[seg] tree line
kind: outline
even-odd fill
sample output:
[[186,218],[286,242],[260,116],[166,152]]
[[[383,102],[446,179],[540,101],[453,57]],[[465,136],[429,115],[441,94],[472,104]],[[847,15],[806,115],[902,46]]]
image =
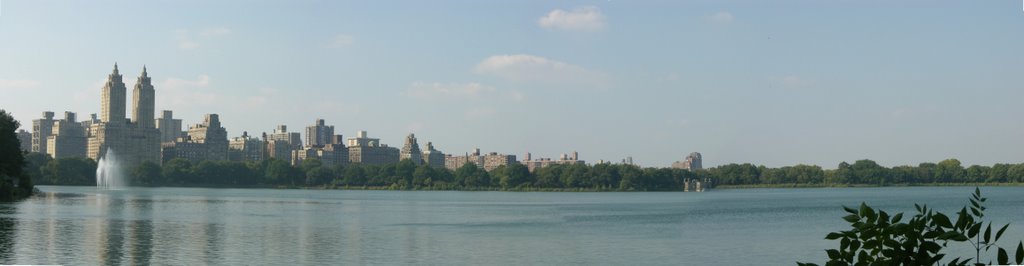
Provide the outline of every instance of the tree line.
[[[306,160],[295,166],[283,160],[271,159],[258,162],[206,161],[195,163],[182,159],[173,159],[161,165],[147,162],[125,170],[129,183],[136,186],[266,187],[303,187],[466,190],[578,190],[601,191],[681,191],[687,179],[708,180],[715,185],[799,185],[822,186],[954,183],[1024,183],[1024,164],[1003,164],[963,167],[957,159],[950,159],[935,163],[923,163],[917,166],[883,167],[870,160],[860,160],[850,164],[843,162],[835,169],[826,169],[813,165],[800,165],[771,168],[749,164],[729,164],[693,172],[682,169],[642,167],[622,164],[570,165],[551,165],[531,172],[522,164],[513,164],[486,171],[470,163],[454,170],[415,164],[407,160],[392,164],[368,165],[325,166],[319,160]],[[31,153],[26,156],[28,162],[26,172],[34,178],[33,183],[51,185],[95,185],[96,162],[87,158],[62,158],[54,160],[43,154]]]
[[834,185],[877,185],[882,186],[896,184],[972,183],[1024,183],[1024,164],[996,164],[992,166],[973,165],[965,168],[958,159],[949,159],[936,163],[922,163],[916,166],[898,166],[890,168],[881,166],[874,161],[865,159],[856,161],[852,164],[842,162],[834,169],[825,170],[818,166],[810,165],[801,165],[771,168],[749,164],[730,164],[708,169],[708,175],[719,185],[762,185],[785,184]]

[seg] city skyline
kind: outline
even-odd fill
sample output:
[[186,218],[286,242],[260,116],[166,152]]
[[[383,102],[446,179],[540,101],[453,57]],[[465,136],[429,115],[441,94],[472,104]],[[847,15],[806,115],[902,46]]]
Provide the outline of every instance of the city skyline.
[[[184,126],[200,123],[206,113],[219,114],[230,137],[273,131],[278,124],[300,129],[319,118],[328,120],[346,138],[363,129],[396,148],[409,132],[432,142],[443,152],[458,155],[476,148],[521,156],[554,157],[567,151],[580,151],[587,161],[618,161],[628,156],[640,165],[665,167],[695,151],[705,154],[704,167],[736,162],[776,166],[808,163],[834,169],[836,162],[869,158],[890,166],[957,158],[967,165],[1024,161],[1024,126],[1019,118],[1024,112],[1016,102],[1024,96],[1014,70],[1022,67],[1024,35],[1017,25],[1024,22],[1019,3],[1013,1],[977,3],[811,3],[816,13],[721,3],[627,3],[595,1],[513,4],[404,3],[407,9],[337,3],[263,3],[248,5],[254,13],[283,18],[267,22],[231,15],[232,3],[163,3],[143,8],[111,2],[51,4],[45,1],[4,1],[0,22],[0,38],[9,40],[0,51],[0,90],[8,95],[1,107],[13,113],[27,131],[43,111],[76,112],[81,118],[97,112],[102,80],[115,60],[132,77],[146,64],[156,92],[156,110],[173,110]],[[862,25],[874,23],[892,29],[864,32]],[[931,8],[902,17],[902,9]],[[469,23],[482,16],[490,18],[482,25]],[[133,89],[136,81],[127,78],[125,86]],[[144,25],[130,25],[132,20],[148,20]],[[114,9],[119,16],[98,16]]]

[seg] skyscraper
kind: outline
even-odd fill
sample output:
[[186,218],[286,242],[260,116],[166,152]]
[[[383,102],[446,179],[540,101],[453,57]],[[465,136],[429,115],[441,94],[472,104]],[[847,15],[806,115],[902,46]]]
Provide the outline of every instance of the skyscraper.
[[173,112],[169,110],[164,110],[162,113],[162,117],[156,119],[156,126],[159,130],[161,135],[161,143],[171,143],[175,141],[182,136],[182,119],[173,119]]
[[33,129],[31,143],[31,152],[46,153],[48,149],[48,138],[52,133],[53,126],[55,122],[54,117],[54,113],[50,111],[43,112],[43,118],[39,119],[33,120]]
[[113,72],[109,75],[102,90],[101,105],[101,119],[99,123],[92,123],[88,140],[87,156],[97,161],[111,151],[117,153],[119,158],[123,159],[122,165],[130,167],[146,161],[161,164],[160,131],[155,128],[153,118],[155,93],[144,68],[140,78],[134,109],[136,116],[136,121],[128,123],[125,117],[126,113],[126,87],[115,63]]
[[112,73],[108,75],[108,79],[102,89],[101,102],[101,121],[107,123],[112,123],[121,124],[125,122],[126,106],[126,87],[122,80],[122,75],[120,75],[116,62]]
[[133,91],[133,123],[134,123],[143,128],[154,128],[155,93],[153,85],[151,83],[151,79],[149,76],[144,65],[142,74],[138,78]]
[[424,163],[421,150],[418,145],[416,138],[414,134],[410,133],[406,138],[404,145],[401,151],[399,159],[402,160],[408,159],[412,161],[415,165],[420,165]]
[[334,136],[334,126],[326,126],[324,119],[317,119],[314,125],[310,126],[306,128],[306,147],[322,147],[326,145],[331,144],[331,137]]
[[437,168],[441,168],[445,167],[445,156],[442,152],[435,149],[431,142],[426,143],[426,149],[423,153],[423,158],[426,164],[432,167]]

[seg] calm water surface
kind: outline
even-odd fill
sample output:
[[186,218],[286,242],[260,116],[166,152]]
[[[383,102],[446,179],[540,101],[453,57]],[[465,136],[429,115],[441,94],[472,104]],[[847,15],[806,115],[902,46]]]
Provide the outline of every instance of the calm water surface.
[[[793,265],[794,260],[822,262],[825,249],[839,245],[822,239],[828,232],[845,229],[840,205],[857,205],[862,201],[887,210],[913,212],[913,202],[926,203],[942,211],[954,212],[965,204],[973,187],[772,189],[720,190],[702,193],[626,193],[335,191],[248,189],[142,188],[103,190],[90,187],[43,186],[43,194],[22,202],[0,205],[0,264],[59,264],[88,265],[109,264],[216,265],[263,264],[335,264],[520,265],[524,264],[653,265]],[[1024,239],[1024,187],[982,188],[989,200],[989,216],[998,223],[1013,222],[1003,241]]]

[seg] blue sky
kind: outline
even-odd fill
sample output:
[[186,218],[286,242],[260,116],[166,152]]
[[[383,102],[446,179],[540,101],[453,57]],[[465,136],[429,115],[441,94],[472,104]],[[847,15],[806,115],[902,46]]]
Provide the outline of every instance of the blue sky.
[[482,151],[551,157],[578,150],[581,159],[618,161],[630,155],[643,166],[666,166],[695,150],[703,153],[706,167],[739,161],[774,166],[808,163],[833,168],[839,162],[870,158],[889,166],[957,158],[967,165],[1024,161],[1024,14],[1021,1],[796,1],[257,1],[68,1],[2,0],[0,10],[0,107],[14,113],[26,129],[44,111],[75,111],[82,118],[99,111],[99,89],[116,60],[130,87],[145,63],[155,83],[158,110],[172,109],[187,124],[199,123],[205,113],[219,113],[230,136],[271,131],[280,123],[297,132],[321,117],[348,138],[361,129],[393,146],[400,146],[406,134],[415,132],[424,145],[428,140],[445,153],[462,154],[478,146]]

